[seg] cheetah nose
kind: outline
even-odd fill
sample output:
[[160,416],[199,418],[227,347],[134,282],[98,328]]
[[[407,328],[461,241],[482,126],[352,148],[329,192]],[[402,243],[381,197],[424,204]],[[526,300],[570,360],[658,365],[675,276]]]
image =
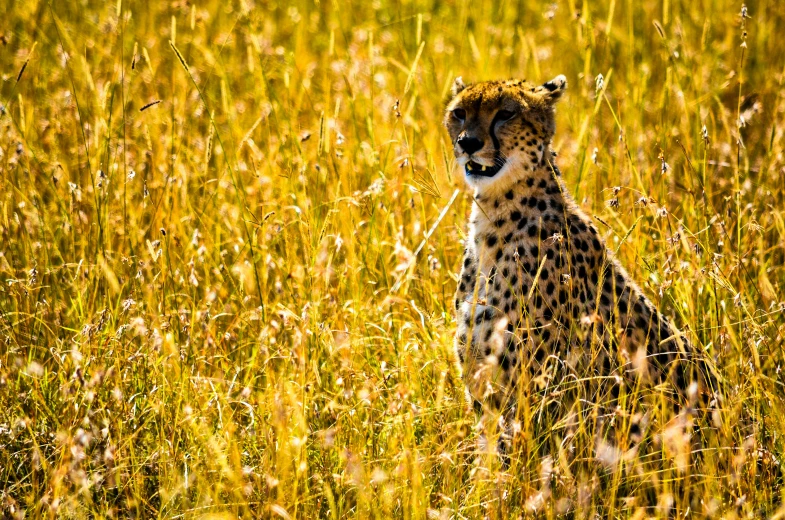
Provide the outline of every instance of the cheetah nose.
[[470,155],[479,150],[483,147],[484,143],[483,141],[477,138],[473,137],[469,137],[463,136],[458,139],[457,143],[462,149],[466,153]]

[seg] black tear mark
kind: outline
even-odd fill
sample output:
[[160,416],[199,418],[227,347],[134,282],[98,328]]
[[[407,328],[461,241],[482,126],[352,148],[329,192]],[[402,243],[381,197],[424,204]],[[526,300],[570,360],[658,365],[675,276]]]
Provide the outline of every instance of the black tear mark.
[[496,151],[500,151],[500,143],[495,133],[495,127],[496,123],[500,120],[499,113],[498,111],[494,117],[491,123],[489,133]]

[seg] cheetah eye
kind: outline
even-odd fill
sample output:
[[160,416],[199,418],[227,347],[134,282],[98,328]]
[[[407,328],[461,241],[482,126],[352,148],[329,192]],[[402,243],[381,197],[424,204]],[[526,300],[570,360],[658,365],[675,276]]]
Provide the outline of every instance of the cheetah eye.
[[457,108],[452,111],[452,116],[456,119],[460,121],[464,121],[466,117],[466,113],[465,109]]
[[507,110],[501,110],[496,113],[496,118],[497,118],[499,122],[503,122],[507,121],[511,119],[516,116],[515,112],[514,112]]

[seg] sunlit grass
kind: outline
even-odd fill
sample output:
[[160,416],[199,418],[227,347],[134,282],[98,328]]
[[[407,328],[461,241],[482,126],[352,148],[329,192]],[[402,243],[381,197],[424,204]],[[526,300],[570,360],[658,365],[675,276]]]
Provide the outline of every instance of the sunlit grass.
[[[514,518],[537,511],[549,518],[568,508],[582,516],[625,517],[645,514],[631,498],[645,481],[661,507],[646,514],[756,518],[780,515],[784,380],[785,186],[784,9],[777,0],[753,3],[744,19],[741,4],[726,1],[656,2],[370,2],[51,2],[5,0],[0,31],[0,234],[0,516],[14,518],[190,517],[237,518]],[[477,464],[477,417],[468,409],[452,346],[452,300],[470,200],[452,166],[452,148],[440,123],[449,87],[457,74],[469,81],[515,76],[540,81],[565,73],[571,86],[559,107],[555,149],[567,185],[645,292],[715,359],[725,390],[721,426],[700,457],[686,453],[688,469],[676,470],[686,440],[667,436],[660,443],[675,467],[609,470],[587,459],[592,425],[580,424],[576,454],[541,447],[558,446],[565,427],[556,416],[522,422],[519,449],[507,471],[491,456]]]

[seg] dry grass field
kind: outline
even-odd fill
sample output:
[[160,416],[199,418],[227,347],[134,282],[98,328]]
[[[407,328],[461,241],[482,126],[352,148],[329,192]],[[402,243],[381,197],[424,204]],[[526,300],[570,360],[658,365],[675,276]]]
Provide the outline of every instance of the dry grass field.
[[[410,1],[266,0],[197,1],[0,0],[0,518],[349,518],[458,519],[555,518],[566,511],[578,518],[784,518],[782,468],[785,463],[785,89],[785,5],[779,0],[740,2],[721,0]],[[467,405],[453,347],[452,301],[471,201],[441,122],[451,82],[515,77],[542,82],[565,73],[571,86],[560,105],[554,146],[567,186],[653,301],[716,361],[725,395],[717,434],[695,452],[689,438],[652,438],[666,462],[654,470],[620,460],[594,461],[590,423],[573,439],[561,439],[563,427],[532,412],[508,468],[477,452],[477,418]]]

